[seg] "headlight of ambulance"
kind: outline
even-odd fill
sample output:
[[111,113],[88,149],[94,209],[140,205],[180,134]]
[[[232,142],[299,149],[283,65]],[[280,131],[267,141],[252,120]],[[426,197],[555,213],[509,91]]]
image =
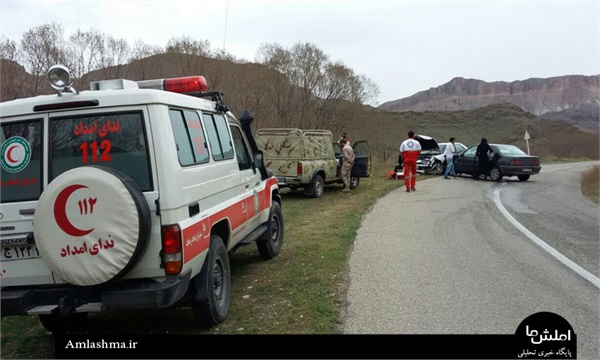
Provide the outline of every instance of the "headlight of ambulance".
[[61,65],[55,65],[50,68],[48,72],[47,77],[50,82],[51,86],[56,90],[61,91],[70,91],[71,87],[73,84],[73,79],[69,71],[65,66]]

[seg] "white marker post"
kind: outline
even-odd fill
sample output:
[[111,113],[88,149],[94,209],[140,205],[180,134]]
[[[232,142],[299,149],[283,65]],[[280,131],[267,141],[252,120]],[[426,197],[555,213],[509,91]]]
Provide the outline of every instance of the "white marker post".
[[529,144],[530,135],[528,134],[527,129],[524,136],[525,141],[526,139],[527,147],[527,151],[528,155],[530,155]]

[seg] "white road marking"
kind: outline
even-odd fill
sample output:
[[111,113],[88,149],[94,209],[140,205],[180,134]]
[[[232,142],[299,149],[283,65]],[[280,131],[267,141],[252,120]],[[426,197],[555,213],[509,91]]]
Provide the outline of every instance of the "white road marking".
[[595,286],[600,289],[600,279],[578,265],[559,252],[536,236],[515,219],[504,207],[500,200],[500,188],[496,188],[494,192],[494,202],[503,215],[520,231],[535,243],[565,265],[573,270],[581,276],[590,282]]

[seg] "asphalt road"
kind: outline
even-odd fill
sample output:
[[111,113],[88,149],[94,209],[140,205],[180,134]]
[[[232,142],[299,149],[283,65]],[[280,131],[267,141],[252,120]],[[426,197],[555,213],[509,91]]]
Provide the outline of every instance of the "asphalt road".
[[577,335],[577,354],[579,359],[600,359],[600,207],[583,196],[580,189],[580,175],[594,163],[543,165],[541,173],[524,183],[510,177],[499,183],[488,181],[474,181],[469,177],[446,180],[441,177],[417,182],[417,192],[406,193],[400,181],[399,188],[380,200],[364,218],[350,257],[350,284],[343,330],[348,334],[514,334],[520,323],[530,315],[543,311],[556,313],[568,321]]

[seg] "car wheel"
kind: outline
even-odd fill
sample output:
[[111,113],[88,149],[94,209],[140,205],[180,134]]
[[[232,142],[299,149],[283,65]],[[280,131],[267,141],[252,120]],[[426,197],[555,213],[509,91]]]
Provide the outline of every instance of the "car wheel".
[[435,161],[431,168],[431,172],[434,174],[438,175],[442,174],[442,169],[443,167],[441,162],[439,161]]
[[57,334],[61,334],[67,332],[71,330],[84,328],[88,323],[89,318],[87,313],[75,313],[64,316],[59,315],[61,314],[46,314],[38,316],[41,323],[46,330],[53,333]]
[[305,191],[305,195],[310,196],[315,198],[319,198],[323,195],[324,191],[324,181],[322,176],[320,175],[316,175],[313,181],[308,187],[307,191]]
[[530,175],[518,175],[518,179],[521,181],[527,181],[530,177]]
[[266,259],[271,259],[280,254],[282,246],[284,231],[283,218],[280,203],[273,201],[270,211],[266,232],[256,241],[257,248],[261,256]]
[[490,171],[490,179],[494,181],[501,181],[501,180],[503,176],[499,167],[498,166],[494,166]]
[[196,318],[201,324],[216,325],[227,319],[230,304],[231,282],[230,265],[227,250],[220,236],[215,235],[211,235],[209,250],[200,273],[194,278],[194,282],[197,289],[192,305]]
[[118,171],[107,167],[95,166],[85,166],[69,170],[56,177],[46,188],[40,196],[34,217],[34,235],[37,247],[44,262],[55,275],[68,283],[79,286],[91,286],[104,284],[119,279],[132,269],[142,257],[148,245],[151,231],[151,214],[143,193],[132,179]]
[[354,188],[358,187],[360,180],[360,178],[356,177],[351,177],[350,180],[350,185],[349,185],[351,189],[356,189]]

